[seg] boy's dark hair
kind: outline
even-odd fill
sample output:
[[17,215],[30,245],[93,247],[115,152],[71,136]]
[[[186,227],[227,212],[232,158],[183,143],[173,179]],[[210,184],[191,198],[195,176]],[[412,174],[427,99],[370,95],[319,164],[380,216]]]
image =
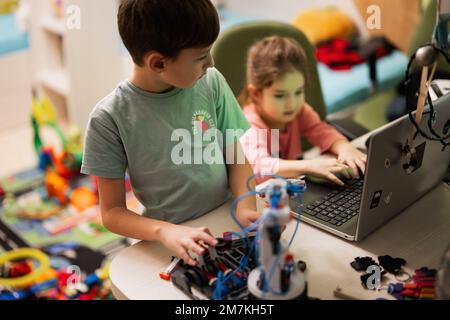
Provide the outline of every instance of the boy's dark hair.
[[219,17],[213,4],[208,0],[122,0],[118,14],[118,26],[121,37],[135,64],[143,66],[143,58],[149,51],[155,51],[169,58],[175,58],[182,49],[207,47],[214,43],[220,31]]

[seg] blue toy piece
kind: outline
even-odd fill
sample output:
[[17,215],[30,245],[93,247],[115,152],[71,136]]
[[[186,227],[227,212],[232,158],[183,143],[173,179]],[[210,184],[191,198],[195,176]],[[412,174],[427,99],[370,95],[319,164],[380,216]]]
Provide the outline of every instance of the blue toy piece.
[[31,296],[31,293],[28,291],[14,291],[14,292],[7,290],[2,290],[4,291],[0,291],[0,300],[13,301],[25,300]]

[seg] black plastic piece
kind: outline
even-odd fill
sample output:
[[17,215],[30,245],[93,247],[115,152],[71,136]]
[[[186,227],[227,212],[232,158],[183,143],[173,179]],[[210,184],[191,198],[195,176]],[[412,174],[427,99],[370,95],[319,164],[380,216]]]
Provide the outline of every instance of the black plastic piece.
[[298,261],[297,264],[298,269],[302,272],[305,272],[307,268],[307,266],[305,262],[303,261]]
[[381,266],[388,272],[392,274],[398,275],[401,272],[402,268],[406,263],[405,259],[399,258],[394,258],[389,255],[384,255],[386,256],[379,256],[378,259]]
[[[194,267],[187,265],[181,260],[175,268],[171,275],[172,283],[189,297],[195,300],[205,298],[210,299],[214,299],[214,291],[217,281],[213,278],[208,280],[207,273],[211,277],[217,277],[218,272],[222,270],[224,266],[228,269],[234,271],[238,269],[243,258],[247,256],[250,250],[249,245],[250,247],[255,237],[250,237],[246,239],[238,239],[231,241],[226,241],[222,238],[218,238],[219,243],[215,248],[218,256],[218,260],[213,260],[208,250],[203,256],[205,264]],[[228,288],[229,292],[220,299],[225,300],[249,300],[249,294],[246,284],[249,273],[256,267],[255,255],[253,249],[253,254],[248,257],[249,261],[247,266],[244,270],[239,270],[239,276],[245,284],[244,286],[239,286],[231,279],[224,285]],[[204,296],[203,298],[199,294]]]
[[351,267],[357,271],[366,271],[368,267],[374,265],[378,266],[378,264],[370,257],[358,257],[352,262],[350,263]]

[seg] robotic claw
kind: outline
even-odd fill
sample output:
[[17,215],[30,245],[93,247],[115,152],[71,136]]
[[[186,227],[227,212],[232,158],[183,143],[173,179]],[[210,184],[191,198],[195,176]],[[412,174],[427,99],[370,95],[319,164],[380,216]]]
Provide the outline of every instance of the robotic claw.
[[425,104],[428,99],[430,107],[430,111],[433,115],[433,105],[428,92],[436,70],[439,55],[441,55],[447,63],[450,63],[450,40],[449,36],[450,10],[450,0],[437,0],[437,19],[431,43],[425,45],[418,48],[408,64],[407,75],[405,86],[407,87],[410,81],[409,74],[410,69],[414,59],[422,69],[422,73],[415,116],[409,114],[410,119],[414,126],[402,149],[402,164],[406,174],[409,175],[415,171],[419,162],[417,156],[416,148],[414,146],[414,140],[418,134],[431,141],[439,141],[443,146],[443,150],[450,145],[448,141],[450,134],[441,135],[436,133],[429,121],[429,131],[434,134],[431,136],[421,130],[420,125],[425,109]]
[[281,240],[282,226],[289,222],[290,218],[289,197],[299,195],[305,190],[305,183],[301,180],[287,180],[277,179],[272,182],[261,192],[269,199],[269,207],[264,210],[261,222],[258,228],[256,239],[256,243],[259,253],[259,263],[261,264],[250,273],[247,284],[250,295],[255,299],[274,300],[294,300],[307,298],[307,283],[304,275],[295,262],[293,255],[289,253],[289,248],[285,241]]

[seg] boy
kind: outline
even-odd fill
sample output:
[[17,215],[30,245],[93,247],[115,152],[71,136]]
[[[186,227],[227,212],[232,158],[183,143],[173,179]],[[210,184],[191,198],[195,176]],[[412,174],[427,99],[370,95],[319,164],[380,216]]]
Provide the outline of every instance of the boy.
[[[99,177],[99,191],[103,222],[109,230],[127,237],[149,241],[158,240],[188,263],[195,266],[196,261],[189,256],[189,250],[201,254],[202,248],[197,242],[202,241],[209,245],[215,245],[216,241],[207,228],[191,228],[175,224],[199,217],[226,202],[229,197],[228,184],[235,198],[247,192],[245,181],[253,172],[248,164],[228,164],[174,161],[174,151],[180,143],[176,132],[198,134],[214,127],[224,133],[226,129],[241,129],[248,130],[249,126],[223,76],[214,68],[210,50],[220,31],[217,12],[209,0],[123,0],[119,9],[118,22],[121,38],[133,58],[134,68],[130,79],[121,83],[112,93],[99,102],[91,114],[86,134],[82,173]],[[125,201],[124,178],[127,169],[135,194],[146,209],[143,217],[128,210]],[[246,226],[258,219],[254,197],[240,202],[237,211],[239,222]],[[208,146],[187,142],[188,150],[201,151]],[[236,138],[233,147],[240,148]]]

